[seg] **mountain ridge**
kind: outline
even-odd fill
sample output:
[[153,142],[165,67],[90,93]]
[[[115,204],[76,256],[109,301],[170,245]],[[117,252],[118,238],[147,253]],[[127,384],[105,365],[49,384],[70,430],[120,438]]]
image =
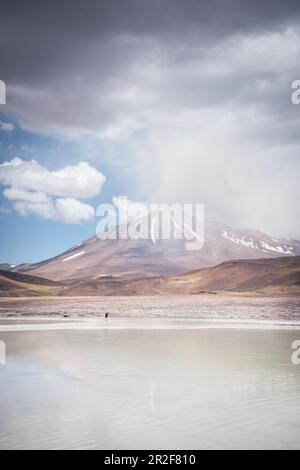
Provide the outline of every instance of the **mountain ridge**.
[[52,295],[69,297],[70,296],[132,296],[177,295],[226,294],[246,294],[284,296],[300,296],[300,256],[268,258],[245,260],[235,260],[224,262],[212,267],[203,268],[176,276],[168,276],[148,277],[132,279],[113,276],[105,276],[95,279],[83,280],[72,284],[56,282],[30,275],[0,270],[0,296],[23,296]]
[[190,295],[226,293],[246,293],[278,295],[293,295],[300,296],[300,256],[293,257],[266,258],[251,260],[237,260],[225,262],[215,266],[200,269],[174,277],[163,276],[150,278],[132,279],[123,279],[110,276],[87,281],[62,289],[61,295],[69,296],[76,295]]

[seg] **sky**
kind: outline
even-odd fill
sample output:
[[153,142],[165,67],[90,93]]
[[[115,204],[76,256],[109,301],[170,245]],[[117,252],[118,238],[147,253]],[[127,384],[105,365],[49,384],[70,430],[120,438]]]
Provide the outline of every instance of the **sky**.
[[2,0],[0,14],[0,79],[6,83],[6,104],[0,104],[0,261],[15,264],[38,261],[56,255],[96,233],[95,209],[98,204],[111,202],[112,198],[126,195],[131,200],[151,203],[204,203],[207,218],[240,228],[257,229],[274,236],[300,239],[299,209],[300,203],[300,131],[300,107],[291,102],[292,82],[300,79],[300,2],[294,1],[190,0],[117,0],[55,0],[50,2]]

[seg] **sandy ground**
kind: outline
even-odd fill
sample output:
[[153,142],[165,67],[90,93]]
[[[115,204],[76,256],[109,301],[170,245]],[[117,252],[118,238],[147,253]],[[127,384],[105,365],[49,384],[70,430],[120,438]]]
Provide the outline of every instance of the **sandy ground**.
[[76,297],[65,298],[61,297],[9,298],[0,298],[0,318],[26,318],[31,317],[44,318],[102,318],[107,311],[112,318],[126,318],[133,317],[141,319],[152,318],[198,319],[207,320],[254,320],[300,322],[300,299],[293,297],[284,298],[218,295],[201,295],[199,296],[128,297]]

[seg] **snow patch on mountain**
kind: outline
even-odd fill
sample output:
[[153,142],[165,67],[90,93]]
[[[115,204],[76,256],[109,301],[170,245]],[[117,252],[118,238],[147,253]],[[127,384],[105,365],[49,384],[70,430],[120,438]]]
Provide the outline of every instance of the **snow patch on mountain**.
[[65,262],[71,260],[80,256],[84,254],[85,252],[86,251],[82,251],[78,253],[77,253],[62,260],[62,262]]
[[248,239],[244,236],[241,238],[234,237],[233,235],[229,234],[229,232],[225,230],[224,230],[222,234],[224,238],[228,239],[229,240],[234,243],[239,244],[246,247],[260,249],[260,247],[256,244],[254,242],[252,237],[251,237]]
[[[282,246],[278,245],[279,246],[273,246],[261,240],[256,240],[252,237],[246,238],[246,236],[239,238],[231,234],[227,230],[223,230],[222,236],[227,239],[234,243],[239,244],[245,247],[252,248],[267,252],[272,251],[280,254],[289,255],[294,255],[293,249],[294,248],[286,245]],[[278,242],[278,240],[275,241]]]
[[275,246],[277,247],[272,246],[265,242],[261,241],[260,242],[260,243],[263,248],[268,251],[272,251],[283,254],[288,254],[292,255],[294,254],[292,250],[294,249],[292,247],[284,246],[285,247],[279,246]]

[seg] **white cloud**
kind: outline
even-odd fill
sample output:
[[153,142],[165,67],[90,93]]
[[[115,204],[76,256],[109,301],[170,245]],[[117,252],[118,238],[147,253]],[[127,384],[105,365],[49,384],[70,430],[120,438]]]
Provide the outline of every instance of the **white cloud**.
[[77,200],[70,198],[66,198],[62,199],[57,199],[55,205],[56,215],[58,219],[70,224],[75,224],[80,223],[84,221],[88,221],[93,219],[95,215],[95,212],[93,207],[87,204],[81,202]]
[[11,201],[15,210],[22,216],[35,215],[47,220],[54,220],[63,222],[69,224],[76,224],[94,219],[95,213],[94,208],[90,205],[82,202],[76,198],[87,198],[97,195],[100,191],[105,180],[105,176],[87,163],[82,162],[74,166],[69,166],[57,171],[50,171],[37,162],[33,160],[29,162],[24,161],[19,158],[15,158],[9,162],[5,162],[0,165],[0,185],[10,186],[3,191],[4,197]]
[[52,201],[49,197],[44,201],[38,201],[37,197],[37,201],[23,200],[18,200],[13,203],[14,208],[21,216],[36,215],[44,219],[49,220],[60,221],[69,224],[77,224],[94,219],[95,214],[94,208],[87,204],[72,198],[62,198]]
[[4,122],[0,121],[0,130],[6,132],[10,132],[14,130],[14,124],[9,122]]
[[25,217],[31,215],[36,215],[44,219],[52,220],[56,220],[54,203],[50,199],[45,202],[36,202],[24,201],[20,200],[13,203],[13,206],[17,213]]
[[37,203],[42,203],[42,204],[46,203],[50,200],[48,196],[45,194],[41,192],[30,192],[22,190],[13,187],[4,190],[3,195],[8,199],[12,201],[19,201],[21,200],[26,202]]
[[73,166],[66,166],[62,169],[57,171],[51,171],[34,160],[28,161],[24,161],[19,158],[14,158],[9,162],[5,162],[0,165],[0,184],[30,191],[42,192],[48,195],[53,196],[77,198],[87,198],[96,196],[100,192],[105,181],[105,176],[87,162],[82,162]]

